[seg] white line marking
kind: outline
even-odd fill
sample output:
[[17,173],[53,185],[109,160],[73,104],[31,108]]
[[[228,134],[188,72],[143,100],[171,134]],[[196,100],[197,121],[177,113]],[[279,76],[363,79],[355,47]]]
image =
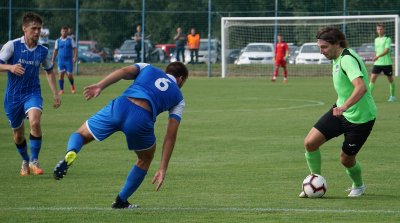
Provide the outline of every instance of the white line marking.
[[[153,207],[155,208],[147,207],[140,207],[136,209],[130,209],[128,210],[147,211],[164,211],[168,212],[171,211],[175,211],[182,212],[180,211],[197,212],[267,212],[292,212],[321,213],[369,213],[392,214],[400,214],[400,210],[363,210],[351,209],[347,210],[343,209],[311,209],[271,208],[237,208],[233,207],[221,208],[205,208],[183,207],[168,207],[170,208],[162,207]],[[0,211],[114,211],[110,208],[100,207],[17,207],[15,208],[0,208]]]
[[[292,109],[309,107],[320,106],[324,105],[325,103],[321,101],[307,100],[287,99],[275,99],[278,100],[288,101],[297,102],[304,102],[308,104],[306,104],[298,105],[285,107],[267,108],[257,108],[251,109],[253,108],[241,109],[229,109],[229,112],[245,112],[262,111],[266,111],[283,110],[287,110]],[[188,109],[184,111],[187,112],[225,112],[228,110],[224,109],[212,109],[192,110]]]

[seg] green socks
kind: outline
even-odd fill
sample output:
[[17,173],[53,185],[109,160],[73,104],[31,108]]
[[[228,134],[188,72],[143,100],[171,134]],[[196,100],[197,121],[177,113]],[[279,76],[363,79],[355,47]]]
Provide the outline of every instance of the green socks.
[[390,96],[394,96],[395,92],[395,86],[394,82],[391,82],[390,85]]
[[305,156],[307,164],[312,174],[321,174],[321,154],[319,149],[316,149],[318,150],[312,152],[306,151]]
[[370,82],[369,85],[369,87],[372,95],[372,93],[375,87],[375,83]]
[[349,177],[350,177],[353,182],[353,187],[359,187],[363,185],[362,175],[361,175],[362,173],[360,164],[357,161],[356,163],[353,167],[349,168],[346,168],[346,172]]
[[[390,96],[394,96],[395,94],[395,83],[393,82],[391,82],[389,86],[390,94]],[[369,87],[371,91],[371,93],[374,91],[375,85],[374,83],[370,82],[369,85]]]

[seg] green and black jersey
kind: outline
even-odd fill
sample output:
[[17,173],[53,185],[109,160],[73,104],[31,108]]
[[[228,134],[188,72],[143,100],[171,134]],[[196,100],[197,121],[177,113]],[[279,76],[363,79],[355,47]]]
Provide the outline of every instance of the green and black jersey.
[[349,122],[358,124],[367,122],[375,119],[376,115],[376,106],[370,91],[369,86],[368,72],[366,67],[364,63],[360,57],[351,49],[344,49],[339,57],[333,60],[333,72],[332,72],[335,91],[337,92],[338,98],[336,103],[338,107],[342,106],[346,100],[350,97],[354,89],[352,82],[355,78],[361,77],[366,85],[367,91],[361,99],[356,103],[345,111],[343,115]]

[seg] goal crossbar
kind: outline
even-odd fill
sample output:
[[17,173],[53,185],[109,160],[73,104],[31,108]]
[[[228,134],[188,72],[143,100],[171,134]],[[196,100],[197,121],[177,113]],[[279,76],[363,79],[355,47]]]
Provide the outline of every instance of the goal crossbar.
[[304,22],[297,24],[306,26],[309,24],[322,26],[335,25],[344,25],[359,22],[377,23],[379,21],[387,19],[394,22],[394,35],[392,39],[395,48],[394,55],[395,60],[393,62],[395,76],[399,75],[399,15],[361,15],[359,16],[319,16],[285,17],[221,17],[221,40],[222,48],[221,56],[222,60],[221,67],[222,71],[221,72],[222,78],[226,78],[227,74],[227,54],[229,47],[229,34],[228,30],[230,27],[239,26],[255,27],[260,26],[271,26],[274,30],[272,35],[277,35],[276,31],[279,26],[283,26],[285,25],[290,26],[299,21]]

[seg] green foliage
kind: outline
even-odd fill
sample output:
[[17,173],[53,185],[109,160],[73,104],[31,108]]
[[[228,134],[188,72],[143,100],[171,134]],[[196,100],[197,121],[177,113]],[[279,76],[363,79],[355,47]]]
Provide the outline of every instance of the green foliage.
[[[95,40],[102,46],[114,49],[120,46],[124,40],[129,39],[134,34],[136,25],[142,23],[142,0],[117,0],[113,1],[107,0],[79,0],[79,40]],[[150,40],[154,43],[174,43],[173,37],[177,27],[182,27],[184,33],[189,33],[190,28],[194,27],[203,38],[208,38],[208,0],[190,1],[170,1],[158,0],[150,1],[146,0],[145,30],[146,36],[150,35]],[[45,24],[50,30],[50,39],[57,39],[60,34],[60,26],[69,25],[75,30],[76,16],[75,7],[75,1],[55,0],[12,0],[12,39],[22,36],[20,17],[27,11],[33,11],[39,13],[45,19]],[[212,0],[211,11],[211,38],[220,38],[220,18],[224,16],[275,16],[275,1],[256,0],[244,1],[234,0],[230,1],[220,0]],[[343,15],[343,0],[327,0],[323,1],[299,0],[283,0],[278,2],[278,16],[296,16]],[[353,0],[347,2],[347,15],[371,14],[400,14],[400,1],[384,0]],[[0,2],[0,24],[2,32],[0,32],[0,42],[5,43],[8,39],[8,13],[9,0]],[[297,42],[304,42],[299,35]],[[298,34],[295,29],[293,34]]]

